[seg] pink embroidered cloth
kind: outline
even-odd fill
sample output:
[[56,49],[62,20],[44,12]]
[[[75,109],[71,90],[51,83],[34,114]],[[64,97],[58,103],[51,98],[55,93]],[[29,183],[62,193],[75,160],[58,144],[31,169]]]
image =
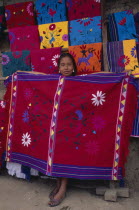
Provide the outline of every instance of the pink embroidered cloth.
[[5,14],[7,26],[8,29],[17,27],[22,26],[24,26],[35,25],[35,21],[34,10],[33,2],[31,1],[27,2],[18,3],[9,5],[7,5],[5,7]]
[[131,133],[133,121],[135,114],[137,102],[137,95],[133,76],[129,76],[125,73],[113,74],[115,73],[98,73],[85,76],[65,77],[57,75],[49,75],[23,72],[19,72],[11,77],[12,83],[10,94],[11,98],[10,103],[7,139],[6,160],[15,162],[35,168],[45,174],[50,176],[86,179],[107,179],[114,180],[121,179],[124,175],[124,166],[128,152],[129,137]]
[[32,26],[18,27],[10,29],[9,28],[9,33],[10,47],[11,51],[18,51],[27,50],[40,49],[40,41],[39,37],[38,26],[34,26],[36,25]]
[[35,71],[44,73],[49,74],[53,74],[58,73],[58,67],[57,63],[61,53],[61,48],[52,48],[50,49],[45,49],[35,50],[31,51],[31,62],[32,70]]
[[77,0],[67,0],[68,16],[68,20],[72,20],[85,18],[90,17],[101,16],[101,5],[100,0],[86,0],[88,1],[84,0],[79,1]]

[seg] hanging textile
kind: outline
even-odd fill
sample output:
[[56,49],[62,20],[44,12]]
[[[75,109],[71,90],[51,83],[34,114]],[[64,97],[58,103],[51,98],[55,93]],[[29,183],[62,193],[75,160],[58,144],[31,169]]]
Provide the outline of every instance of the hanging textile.
[[20,27],[9,29],[9,33],[10,47],[11,51],[17,51],[28,50],[39,49],[40,47],[40,42],[39,37],[38,26],[33,25],[35,26],[30,26]]
[[101,5],[100,0],[86,0],[88,1],[84,0],[80,1],[74,0],[67,0],[68,17],[68,20],[74,20],[83,18],[90,17],[100,16],[101,14]]
[[65,21],[67,20],[66,13],[66,5],[65,0],[37,0],[35,3],[36,13],[38,25],[43,24],[57,22]]
[[139,12],[135,14],[134,17],[135,25],[136,31],[136,35],[138,42],[139,40]]
[[2,55],[2,73],[4,77],[11,75],[18,70],[29,71],[31,71],[31,66],[30,51],[15,51],[13,52],[3,52]]
[[68,22],[66,21],[62,22],[61,22],[50,24],[46,24],[40,25],[38,26],[40,37],[41,44],[40,48],[42,49],[56,47],[61,47],[68,48]]
[[69,33],[70,43],[71,46],[75,45],[88,44],[93,43],[97,43],[102,42],[102,32],[101,21],[101,17],[99,16],[91,18],[86,18],[75,20],[69,22],[69,29],[70,29]]
[[118,41],[125,40],[136,39],[137,41],[136,31],[135,27],[134,18],[132,12],[133,11],[128,10],[127,11],[123,11],[121,12],[115,13],[108,15],[108,20],[109,20],[108,24],[109,28],[110,38],[111,41]]
[[18,3],[10,5],[5,6],[5,14],[7,26],[8,29],[16,27],[24,26],[35,25],[35,20],[34,11],[33,2],[31,1],[28,2]]
[[0,168],[2,165],[2,157],[4,150],[5,146],[4,148],[4,144],[5,140],[3,135],[5,131],[5,123],[6,125],[5,118],[5,108],[6,104],[5,101],[1,100],[0,103]]
[[69,48],[69,52],[74,58],[76,62],[77,68],[77,73],[78,75],[83,74],[89,74],[94,72],[98,72],[101,71],[102,65],[102,43],[95,43],[91,44],[87,44],[83,45],[71,46]]
[[115,72],[122,72],[125,70],[131,70],[133,75],[137,75],[135,74],[139,73],[139,66],[137,57],[136,46],[136,41],[134,40],[123,40],[125,41],[113,42],[108,42],[107,45],[107,55],[109,67],[110,71]]
[[0,35],[6,27],[4,15],[5,11],[3,6],[1,6],[0,9]]
[[136,104],[137,100],[136,95],[136,89],[134,85],[134,80],[132,76],[129,77],[126,73],[117,74],[109,73],[98,73],[85,76],[65,77],[57,75],[46,75],[31,73],[19,72],[11,77],[12,81],[11,98],[9,114],[9,119],[7,141],[6,160],[22,164],[34,168],[47,175],[57,177],[61,177],[85,179],[107,179],[112,180],[121,179],[124,175],[124,166],[128,152],[129,137],[131,133],[133,121],[135,114]]
[[31,62],[32,70],[35,71],[44,73],[49,74],[53,74],[58,73],[58,67],[57,63],[61,53],[61,48],[50,48],[52,49],[47,49],[35,50],[31,51]]

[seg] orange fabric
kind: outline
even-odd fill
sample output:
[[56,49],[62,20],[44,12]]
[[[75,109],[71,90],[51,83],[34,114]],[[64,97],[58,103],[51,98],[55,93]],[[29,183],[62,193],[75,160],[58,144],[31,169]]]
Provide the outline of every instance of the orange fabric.
[[72,46],[69,47],[69,52],[74,58],[76,62],[77,68],[77,73],[78,75],[83,74],[87,74],[95,72],[97,72],[101,71],[102,65],[102,58],[101,60],[102,54],[102,43],[95,43],[91,44],[88,44]]

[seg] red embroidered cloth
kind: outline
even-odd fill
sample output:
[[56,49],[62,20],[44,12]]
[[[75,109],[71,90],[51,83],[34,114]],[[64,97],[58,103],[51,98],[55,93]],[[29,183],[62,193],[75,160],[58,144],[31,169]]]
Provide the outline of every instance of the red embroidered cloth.
[[80,1],[74,0],[67,0],[68,16],[68,20],[72,20],[85,18],[90,17],[101,16],[101,5],[100,0],[86,0],[88,1],[84,0]]
[[7,153],[6,155],[7,161],[17,162],[37,169],[43,173],[52,176],[69,177],[83,179],[110,179],[114,180],[123,178],[124,172],[124,166],[128,152],[128,143],[132,128],[132,124],[135,114],[137,98],[136,95],[136,89],[134,85],[134,80],[132,76],[128,76],[124,73],[115,74],[109,73],[98,73],[85,76],[65,77],[57,75],[46,75],[31,73],[20,72],[12,76],[12,86],[11,93],[12,99],[10,105],[10,112],[8,128],[7,145]]
[[39,37],[38,26],[34,26],[36,25],[32,26],[18,27],[10,29],[9,28],[9,33],[10,47],[11,51],[18,51],[27,50],[40,49],[40,41]]
[[57,63],[61,53],[61,48],[52,48],[50,49],[45,49],[35,50],[31,51],[31,58],[32,70],[35,71],[44,73],[49,74],[53,74],[58,73],[58,65]]
[[10,5],[5,6],[5,14],[7,26],[8,29],[11,28],[22,26],[24,26],[35,25],[35,21],[34,12],[33,2],[31,1],[28,2],[18,3]]

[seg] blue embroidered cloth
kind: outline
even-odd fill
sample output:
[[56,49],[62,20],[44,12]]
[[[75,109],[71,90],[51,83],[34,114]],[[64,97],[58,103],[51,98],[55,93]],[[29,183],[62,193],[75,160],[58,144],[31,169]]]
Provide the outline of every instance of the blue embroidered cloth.
[[70,44],[71,46],[84,44],[97,43],[102,42],[102,33],[101,20],[101,16],[97,16],[92,18],[90,17],[81,19],[73,20],[69,22],[69,29]]
[[127,10],[129,11],[124,11],[116,13],[115,13],[108,15],[109,22],[108,27],[109,25],[110,40],[113,41],[119,41],[123,40],[136,39],[137,41],[134,19],[132,12],[133,11]]
[[13,52],[3,52],[2,55],[2,73],[4,77],[11,75],[18,70],[29,71],[31,71],[31,66],[30,55],[30,51],[17,51]]
[[38,25],[48,23],[58,22],[65,21],[67,20],[66,13],[66,5],[65,0],[37,0],[35,3],[37,19]]

